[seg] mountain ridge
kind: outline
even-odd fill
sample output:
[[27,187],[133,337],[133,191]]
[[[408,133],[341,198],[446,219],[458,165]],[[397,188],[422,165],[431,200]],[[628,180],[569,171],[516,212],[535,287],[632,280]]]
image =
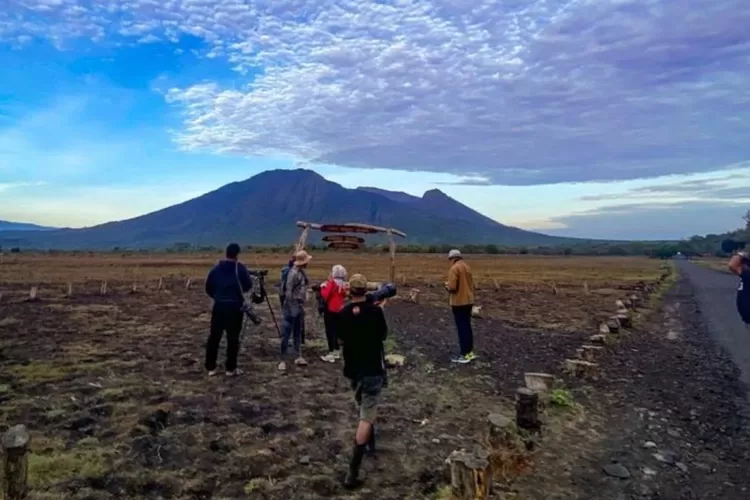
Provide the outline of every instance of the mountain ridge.
[[[328,180],[310,169],[268,170],[247,179],[231,183],[187,201],[129,219],[109,222],[81,229],[61,229],[49,231],[14,231],[0,234],[0,244],[34,248],[65,249],[162,248],[178,243],[186,243],[198,246],[221,246],[231,240],[257,245],[291,244],[299,236],[296,220],[326,223],[360,222],[400,229],[407,234],[406,242],[412,244],[495,244],[508,246],[564,244],[574,239],[545,235],[502,224],[464,205],[438,190],[428,190],[421,198],[404,193],[366,187],[350,189]],[[309,243],[316,243],[313,235]]]

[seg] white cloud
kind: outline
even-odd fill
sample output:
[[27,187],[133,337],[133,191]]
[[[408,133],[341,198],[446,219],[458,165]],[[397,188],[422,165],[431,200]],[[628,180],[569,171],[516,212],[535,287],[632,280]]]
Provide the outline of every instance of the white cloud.
[[182,34],[200,37],[207,45],[201,56],[224,59],[240,73],[261,71],[239,88],[226,89],[211,83],[169,90],[168,99],[185,110],[185,127],[175,138],[184,149],[255,155],[290,156],[298,160],[360,167],[459,173],[509,184],[628,179],[678,173],[707,171],[750,158],[750,95],[747,91],[750,12],[746,0],[695,0],[690,3],[664,0],[539,0],[519,1],[394,0],[386,2],[366,0],[127,0],[112,2],[27,0],[0,11],[0,37],[17,40],[20,35],[46,38],[62,48],[72,39],[86,37],[100,43],[141,42],[155,38],[177,41]]

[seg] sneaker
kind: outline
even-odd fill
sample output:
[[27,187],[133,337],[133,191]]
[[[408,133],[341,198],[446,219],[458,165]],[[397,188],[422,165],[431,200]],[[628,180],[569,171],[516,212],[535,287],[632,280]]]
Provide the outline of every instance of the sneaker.
[[477,359],[477,357],[473,351],[469,353],[465,356],[471,361]]
[[333,353],[332,353],[335,360],[337,360],[341,359],[341,354],[340,350],[335,350],[337,351],[333,351]]
[[207,372],[209,377],[213,377],[218,374],[218,370],[211,370]]
[[279,363],[278,368],[279,371],[286,371],[286,363],[283,361]]
[[453,363],[464,364],[470,363],[473,360],[469,357],[468,353],[467,355],[463,355],[459,356],[456,357],[451,360]]
[[337,358],[336,357],[333,352],[332,352],[320,357],[323,362],[334,363],[335,363]]
[[307,366],[308,364],[308,363],[304,358],[300,357],[295,360],[295,365],[300,366]]
[[237,369],[233,371],[228,371],[226,372],[226,376],[232,377],[240,375],[244,372],[241,371],[243,370]]

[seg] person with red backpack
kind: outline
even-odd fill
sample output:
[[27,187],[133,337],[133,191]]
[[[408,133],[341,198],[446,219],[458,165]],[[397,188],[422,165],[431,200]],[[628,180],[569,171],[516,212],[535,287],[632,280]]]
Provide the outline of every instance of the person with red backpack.
[[321,285],[320,291],[320,295],[325,307],[323,311],[323,315],[329,352],[320,358],[325,362],[334,363],[341,357],[339,350],[338,335],[338,330],[340,319],[340,313],[344,306],[347,298],[348,291],[345,284],[347,274],[345,268],[340,265],[335,265],[332,269],[331,275],[328,280]]

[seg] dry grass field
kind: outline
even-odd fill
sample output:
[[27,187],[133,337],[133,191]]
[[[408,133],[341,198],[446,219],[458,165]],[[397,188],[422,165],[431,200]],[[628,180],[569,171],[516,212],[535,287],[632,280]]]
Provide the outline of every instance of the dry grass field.
[[[305,355],[311,363],[307,368],[292,367],[285,375],[276,371],[278,338],[266,306],[257,307],[264,324],[245,330],[240,358],[243,377],[207,379],[202,368],[210,305],[202,290],[202,279],[219,255],[129,255],[97,254],[81,256],[5,254],[0,269],[0,432],[17,423],[25,423],[33,433],[30,460],[31,499],[208,498],[304,499],[327,498],[396,499],[439,498],[446,486],[443,461],[453,449],[471,445],[481,436],[487,412],[511,412],[514,391],[527,371],[561,372],[561,362],[597,329],[597,318],[613,313],[614,301],[653,284],[661,274],[659,261],[637,258],[604,258],[467,256],[479,286],[478,301],[483,313],[474,323],[478,359],[470,365],[454,366],[448,361],[457,349],[456,333],[442,286],[448,265],[443,255],[398,255],[397,283],[402,290],[421,289],[420,304],[397,298],[385,307],[391,329],[388,349],[406,356],[406,366],[392,369],[380,411],[378,460],[365,462],[365,488],[347,493],[338,484],[347,464],[356,414],[340,365],[320,362],[325,344],[321,321],[309,310]],[[346,253],[319,253],[309,266],[312,280],[323,278],[337,262],[376,281],[387,278],[388,257]],[[270,268],[269,281],[274,285],[286,256],[255,254],[242,256],[252,268]],[[31,286],[38,287],[38,301],[27,301]],[[280,314],[276,296],[271,296],[277,318]],[[101,282],[107,280],[107,295],[100,294]],[[72,282],[73,296],[66,296],[67,284]],[[134,281],[139,284],[138,293],[130,293]],[[165,289],[156,290],[161,278]]]

